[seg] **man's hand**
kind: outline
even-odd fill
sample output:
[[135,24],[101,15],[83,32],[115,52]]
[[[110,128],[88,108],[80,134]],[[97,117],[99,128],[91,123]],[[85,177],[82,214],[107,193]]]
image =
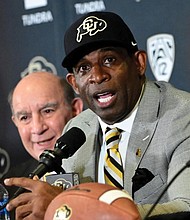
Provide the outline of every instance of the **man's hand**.
[[24,188],[30,191],[31,192],[26,192],[21,194],[17,197],[9,202],[6,207],[8,211],[10,211],[14,209],[16,209],[15,213],[16,213],[15,219],[18,220],[23,220],[21,219],[30,220],[37,220],[44,219],[44,216],[47,208],[50,203],[56,196],[62,192],[64,191],[58,187],[54,186],[51,185],[45,182],[38,180],[26,178],[11,178],[5,180],[5,185],[10,186],[14,185],[20,187]]

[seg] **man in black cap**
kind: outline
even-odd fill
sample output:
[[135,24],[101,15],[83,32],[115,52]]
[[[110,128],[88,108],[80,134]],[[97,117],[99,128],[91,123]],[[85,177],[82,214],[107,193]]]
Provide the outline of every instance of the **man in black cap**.
[[[68,69],[67,79],[89,108],[73,119],[66,125],[64,132],[73,127],[80,127],[85,133],[87,141],[71,158],[63,161],[63,166],[66,172],[78,172],[81,183],[93,181],[110,184],[125,190],[132,196],[143,218],[174,176],[189,160],[190,146],[190,94],[176,89],[166,82],[152,82],[145,78],[146,60],[146,53],[139,49],[131,31],[121,18],[116,14],[108,12],[92,12],[80,18],[68,29],[65,35],[65,49],[66,55],[62,63],[64,67]],[[190,211],[190,192],[189,187],[190,169],[183,171],[165,193],[151,214],[156,215],[186,211]],[[25,181],[23,185],[20,179],[13,179],[6,181],[8,185],[14,184],[22,186],[33,191],[28,196],[12,201],[8,209],[19,206],[18,216],[27,215],[26,209],[31,216],[35,216],[37,207],[33,205],[38,199],[42,203],[40,197],[34,198],[35,190],[32,186],[32,180]],[[51,197],[47,194],[46,206]],[[40,183],[35,183],[38,189]],[[41,191],[45,190],[45,185]],[[52,198],[58,193],[53,194]]]

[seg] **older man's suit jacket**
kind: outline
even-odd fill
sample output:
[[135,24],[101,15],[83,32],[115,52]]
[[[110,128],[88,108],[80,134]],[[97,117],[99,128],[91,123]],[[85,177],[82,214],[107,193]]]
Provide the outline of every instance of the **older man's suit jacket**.
[[[175,89],[170,84],[162,82],[155,82],[147,81],[145,87],[144,93],[140,102],[131,133],[128,146],[125,166],[124,181],[124,189],[134,196],[134,200],[137,204],[142,217],[144,216],[172,178],[186,163],[190,158],[190,94],[186,92]],[[83,146],[70,158],[63,161],[63,166],[66,172],[79,172],[81,182],[97,181],[97,168],[100,148],[102,143],[99,123],[97,117],[92,111],[88,109],[83,112],[70,121],[65,128],[64,133],[72,127],[79,127],[84,131],[87,140]],[[152,214],[156,214],[169,213],[181,211],[189,211],[190,195],[190,168],[183,171],[169,188],[160,201],[163,204],[157,205]],[[136,173],[140,169],[144,169],[150,173],[152,178],[135,192],[132,192],[133,186],[132,180]]]

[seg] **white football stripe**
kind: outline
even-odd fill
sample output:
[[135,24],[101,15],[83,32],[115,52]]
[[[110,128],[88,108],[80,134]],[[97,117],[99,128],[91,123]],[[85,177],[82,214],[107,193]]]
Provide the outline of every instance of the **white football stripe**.
[[132,197],[125,191],[114,189],[116,190],[110,190],[106,192],[99,197],[99,200],[108,204],[110,204],[114,201],[119,198],[127,198],[131,200],[132,201],[133,201]]

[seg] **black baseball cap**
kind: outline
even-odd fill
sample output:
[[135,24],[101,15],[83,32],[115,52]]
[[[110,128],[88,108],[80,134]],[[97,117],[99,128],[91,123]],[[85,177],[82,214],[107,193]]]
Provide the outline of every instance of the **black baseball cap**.
[[67,68],[68,72],[73,72],[72,68],[73,68],[80,59],[91,52],[100,48],[110,46],[118,46],[126,48],[129,54],[135,53],[138,49],[137,43],[132,33],[127,25],[120,16],[112,12],[90,12],[80,18],[71,25],[68,29],[65,34],[64,41],[65,53],[66,55],[62,63],[63,67]]

